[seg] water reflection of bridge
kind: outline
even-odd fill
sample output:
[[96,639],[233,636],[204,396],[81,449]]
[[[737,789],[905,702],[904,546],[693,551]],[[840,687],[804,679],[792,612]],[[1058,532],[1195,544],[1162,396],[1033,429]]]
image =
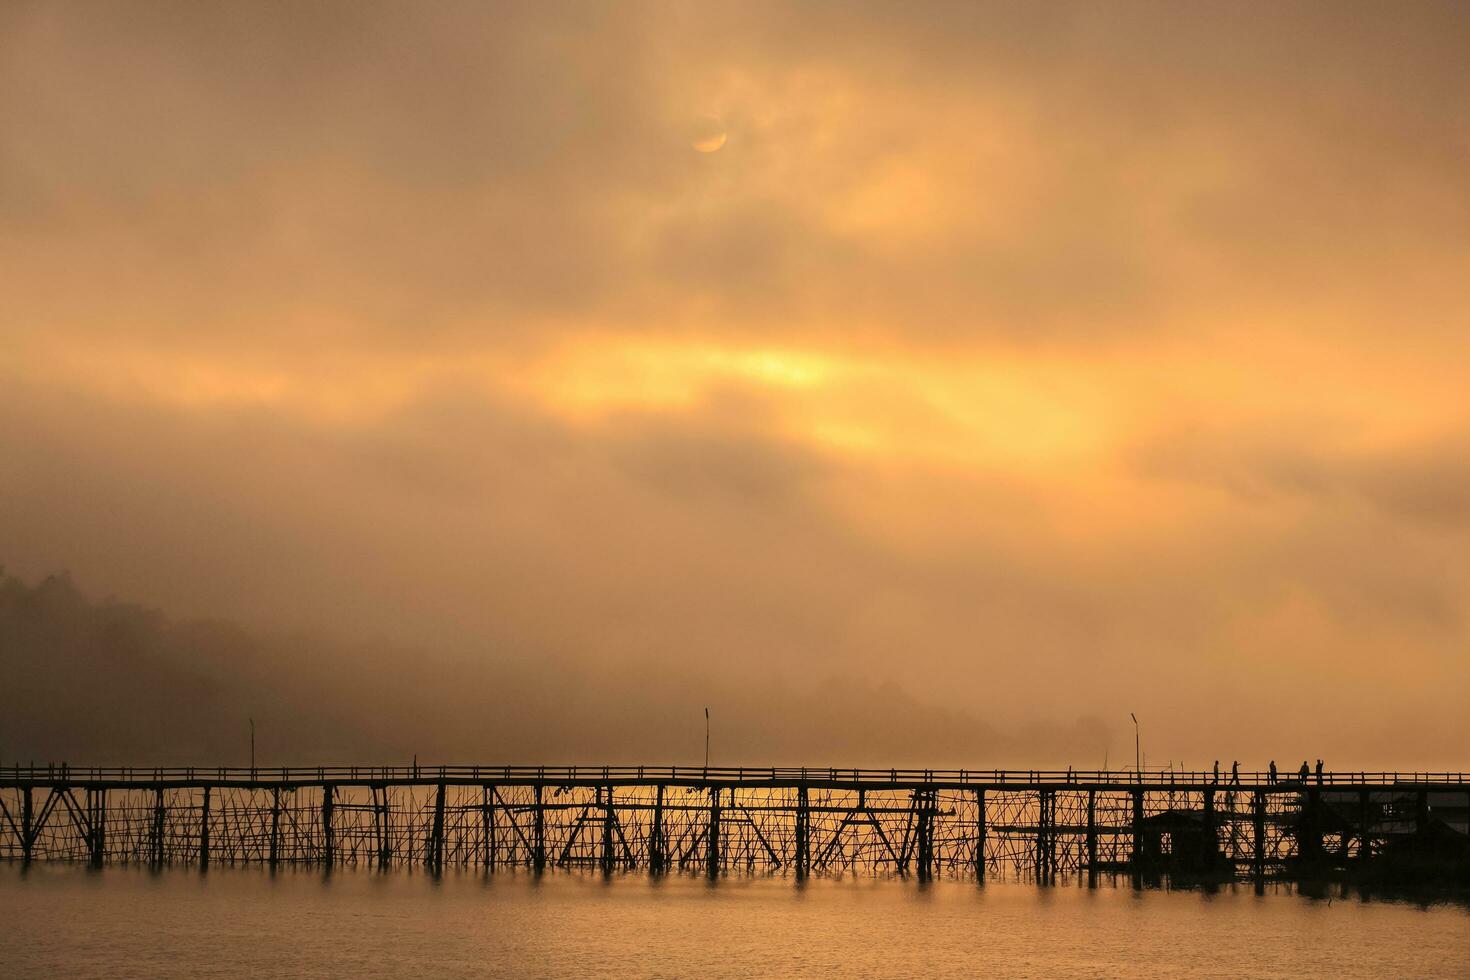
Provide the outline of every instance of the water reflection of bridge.
[[241,863],[485,868],[587,866],[614,869],[729,871],[789,870],[795,874],[844,871],[1050,878],[1062,873],[1156,872],[1256,877],[1361,869],[1406,854],[1413,869],[1461,871],[1466,860],[1470,786],[1465,773],[1336,772],[1274,782],[1261,772],[1217,779],[1210,772],[979,771],[641,767],[345,767],[306,769],[76,769],[48,766],[0,769],[0,856],[13,859],[182,864]]

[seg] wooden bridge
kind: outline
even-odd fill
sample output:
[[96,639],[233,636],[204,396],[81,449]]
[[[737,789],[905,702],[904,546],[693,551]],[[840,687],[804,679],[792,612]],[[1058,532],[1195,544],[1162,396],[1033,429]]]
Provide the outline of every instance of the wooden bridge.
[[1460,867],[1470,827],[1470,779],[1458,772],[1336,772],[1277,778],[1257,772],[958,770],[630,767],[414,767],[92,769],[34,766],[0,768],[0,858],[155,865],[259,862],[266,865],[420,865],[434,872],[453,866],[493,869],[585,866],[667,872],[789,871],[795,875],[841,872],[1030,877],[1045,882],[1060,874],[1162,873],[1254,878],[1353,871],[1408,855],[1416,868]]

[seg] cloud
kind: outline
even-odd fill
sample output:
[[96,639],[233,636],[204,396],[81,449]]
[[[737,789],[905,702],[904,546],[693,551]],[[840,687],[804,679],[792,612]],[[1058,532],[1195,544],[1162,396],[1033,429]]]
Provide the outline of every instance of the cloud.
[[[10,15],[4,110],[17,122],[1,148],[13,217],[0,231],[11,268],[12,330],[105,333],[226,349],[284,343],[475,346],[547,340],[564,328],[624,331],[695,323],[704,331],[867,335],[954,346],[982,338],[1090,340],[1187,329],[1202,301],[1214,316],[1258,317],[1274,308],[1326,307],[1366,328],[1390,312],[1441,319],[1464,300],[1447,281],[1468,228],[1460,180],[1470,143],[1462,110],[1467,85],[1443,10],[1317,22],[1308,12],[1273,8],[1225,25],[1212,15],[1127,7],[1106,19],[1080,5],[1037,15],[1002,8],[904,20],[877,9],[760,8],[705,17],[567,7],[494,13],[450,4],[419,14],[349,5],[300,13],[268,5],[248,12],[168,7],[149,17],[106,5],[78,14],[23,5]],[[678,134],[694,113],[727,116],[732,142],[710,158],[691,153]]]
[[1174,433],[1140,447],[1133,458],[1141,474],[1220,487],[1244,499],[1267,505],[1275,498],[1305,498],[1317,501],[1352,501],[1372,507],[1389,517],[1426,526],[1439,533],[1463,530],[1470,521],[1470,445],[1462,431],[1429,440],[1387,447],[1364,448],[1336,445],[1330,430],[1316,433],[1228,433],[1192,432]]
[[[937,5],[918,17],[886,4],[478,7],[91,5],[85,10],[18,2],[0,14],[0,557],[28,581],[68,568],[90,587],[260,632],[332,636],[323,660],[349,672],[361,642],[534,677],[556,669],[595,718],[599,685],[682,677],[670,699],[726,694],[779,749],[798,724],[757,710],[760,693],[851,682],[854,704],[898,704],[881,737],[846,726],[830,745],[901,748],[909,715],[941,718],[918,742],[931,749],[972,722],[1003,733],[1138,710],[1176,753],[1271,752],[1306,732],[1299,705],[1308,694],[1365,723],[1332,734],[1341,750],[1420,752],[1413,719],[1464,691],[1465,501],[1463,349],[1470,88],[1459,8],[1265,5],[1222,11],[1141,4]],[[690,150],[686,126],[712,113],[730,136],[716,154]],[[610,743],[631,752],[659,729],[624,712]],[[813,696],[779,710],[820,720]]]

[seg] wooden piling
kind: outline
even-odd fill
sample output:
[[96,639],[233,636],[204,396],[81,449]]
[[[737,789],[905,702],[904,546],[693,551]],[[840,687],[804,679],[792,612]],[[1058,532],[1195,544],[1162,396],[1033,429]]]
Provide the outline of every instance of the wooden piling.
[[1257,789],[1253,794],[1253,868],[1255,877],[1258,881],[1264,877],[1265,853],[1265,831],[1266,797],[1265,792]]
[[649,871],[655,875],[663,874],[666,864],[666,851],[663,813],[665,793],[665,784],[659,783],[656,787],[655,803],[648,845]]
[[1057,821],[1057,792],[1053,790],[1048,790],[1048,828],[1046,846],[1046,853],[1049,877],[1054,881],[1059,868]]
[[720,787],[714,787],[711,791],[711,801],[707,833],[707,852],[706,859],[708,876],[714,878],[718,876],[720,869],[721,852],[720,843],[720,821],[721,817],[720,796]]
[[482,859],[483,867],[487,869],[493,869],[496,855],[495,828],[495,821],[490,799],[490,786],[482,785],[481,815],[482,819]]
[[1364,789],[1359,791],[1359,849],[1358,856],[1360,860],[1366,860],[1371,857],[1372,839],[1370,827],[1371,823],[1371,795],[1369,790]]
[[1140,788],[1131,790],[1132,810],[1130,863],[1136,870],[1144,864],[1142,849],[1143,838],[1144,804],[1144,790]]
[[975,790],[975,798],[977,811],[976,830],[973,859],[974,870],[978,880],[984,882],[986,868],[985,853],[987,824],[986,819],[986,792],[984,788]]
[[335,786],[330,783],[325,783],[322,788],[321,819],[323,838],[323,862],[326,868],[330,869],[334,863],[335,848],[333,815],[335,800]]
[[200,822],[200,837],[198,863],[201,870],[207,870],[210,860],[210,819],[211,787],[207,785],[203,787]]
[[916,820],[916,856],[918,877],[922,881],[929,881],[932,875],[934,861],[932,841],[933,819],[934,808],[932,804],[929,791],[921,789],[914,791],[913,798]]
[[272,802],[270,818],[270,833],[268,847],[268,865],[272,870],[278,866],[280,834],[280,787],[275,785],[272,789]]
[[95,869],[104,865],[106,850],[106,828],[107,816],[106,789],[100,787],[95,790],[88,790],[88,802],[91,810],[89,823],[90,833],[90,862]]
[[1049,852],[1050,823],[1052,807],[1053,791],[1041,788],[1038,793],[1038,821],[1034,844],[1034,871],[1037,882],[1045,882],[1050,878],[1051,860]]
[[22,826],[21,837],[23,862],[29,864],[32,858],[34,839],[35,839],[34,824],[33,788],[28,784],[22,787]]
[[388,803],[387,786],[374,786],[372,790],[374,814],[374,828],[377,846],[377,862],[380,869],[386,869],[391,861],[392,850],[390,813]]
[[442,871],[445,846],[445,807],[446,783],[442,780],[437,783],[430,845],[425,856],[427,865],[433,873],[437,874]]
[[810,819],[808,787],[803,784],[798,787],[795,823],[795,870],[798,878],[806,877],[810,869],[809,833]]
[[1215,789],[1207,788],[1203,794],[1203,833],[1201,837],[1201,867],[1211,868],[1215,866],[1219,851],[1218,836],[1218,826],[1215,803]]
[[[164,859],[164,829],[165,821],[164,796],[162,786],[156,786],[155,791],[155,801],[151,839],[151,863],[155,868],[162,867]],[[94,838],[96,835],[96,826],[94,822]]]
[[1301,796],[1302,802],[1301,811],[1298,818],[1296,835],[1299,861],[1305,864],[1315,866],[1321,863],[1324,855],[1321,826],[1321,812],[1320,791],[1315,789],[1309,789]]
[[613,806],[613,787],[609,784],[605,789],[605,800],[603,808],[603,819],[601,855],[601,869],[604,874],[610,874],[613,869],[615,862],[614,844],[615,814]]
[[1096,882],[1098,855],[1098,847],[1096,813],[1096,789],[1089,789],[1087,797],[1087,823],[1086,836],[1087,868],[1090,881]]
[[545,834],[545,815],[543,797],[543,784],[538,781],[534,788],[534,830],[532,864],[534,870],[538,873],[544,871],[546,863]]

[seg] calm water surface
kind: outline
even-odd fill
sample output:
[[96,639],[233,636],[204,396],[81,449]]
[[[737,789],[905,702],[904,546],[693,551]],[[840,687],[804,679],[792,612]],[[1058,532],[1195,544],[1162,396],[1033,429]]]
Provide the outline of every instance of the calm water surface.
[[1284,886],[1259,897],[1246,885],[1215,892],[1133,890],[1125,883],[1097,888],[943,881],[924,886],[898,879],[818,879],[798,887],[790,878],[663,879],[585,875],[449,874],[438,881],[420,873],[341,871],[331,874],[217,868],[204,875],[180,869],[159,873],[116,867],[96,873],[72,866],[35,866],[28,870],[0,864],[0,977],[637,977],[1147,976],[1470,977],[1470,914],[1464,905],[1305,897]]

